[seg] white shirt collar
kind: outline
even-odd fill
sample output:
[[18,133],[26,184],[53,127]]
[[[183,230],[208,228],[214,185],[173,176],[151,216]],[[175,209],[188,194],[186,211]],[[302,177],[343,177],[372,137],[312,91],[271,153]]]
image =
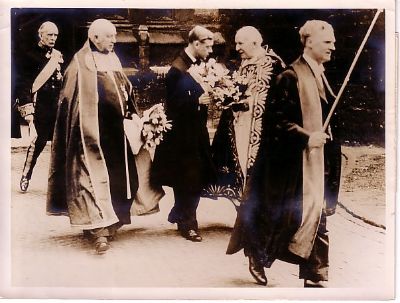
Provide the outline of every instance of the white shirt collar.
[[190,53],[188,51],[186,47],[184,50],[185,52],[192,61],[194,63],[197,61],[195,57]]
[[303,53],[303,57],[305,60],[310,66],[315,76],[321,76],[325,69],[323,65],[322,64],[318,64],[315,60],[306,54]]
[[93,51],[93,58],[98,72],[99,71],[122,71],[122,66],[120,61],[116,54],[114,52],[110,52],[106,54],[97,51]]

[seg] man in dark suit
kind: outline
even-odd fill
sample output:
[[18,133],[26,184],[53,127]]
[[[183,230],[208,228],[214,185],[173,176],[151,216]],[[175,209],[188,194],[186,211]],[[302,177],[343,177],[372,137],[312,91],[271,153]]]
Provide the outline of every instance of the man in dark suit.
[[22,117],[28,122],[32,140],[27,152],[26,158],[20,183],[21,191],[26,192],[28,188],[29,184],[37,159],[48,141],[52,140],[53,132],[57,110],[57,104],[62,82],[61,64],[63,63],[62,53],[54,48],[58,35],[58,28],[54,23],[47,21],[42,24],[38,31],[40,41],[31,49],[26,54],[18,68],[18,77],[16,85],[16,94],[19,111]]
[[303,54],[278,76],[275,90],[276,94],[272,99],[264,122],[266,126],[260,150],[267,150],[257,160],[253,181],[245,194],[246,201],[242,210],[240,224],[235,225],[228,252],[233,253],[244,247],[245,253],[250,259],[250,272],[258,283],[267,285],[264,267],[270,267],[276,259],[298,264],[300,268],[299,278],[304,280],[304,287],[325,287],[328,279],[328,258],[329,242],[326,224],[326,216],[334,213],[338,195],[340,175],[340,146],[330,127],[324,132],[323,125],[335,97],[325,77],[323,63],[331,60],[331,54],[335,49],[335,38],[332,26],[326,22],[318,20],[306,21],[299,33],[304,49]]
[[198,226],[196,212],[202,188],[210,181],[214,174],[211,160],[208,130],[206,126],[207,118],[207,105],[211,101],[206,88],[198,77],[190,72],[190,68],[200,60],[204,60],[212,53],[213,39],[213,33],[205,28],[197,25],[189,33],[188,38],[189,42],[187,46],[173,62],[171,67],[166,76],[166,88],[167,92],[166,105],[166,112],[168,119],[172,121],[172,129],[165,134],[164,140],[156,149],[153,165],[152,179],[153,183],[173,187],[175,203],[168,217],[168,222],[177,223],[178,229],[183,237],[194,242],[200,242],[202,239],[198,232]]

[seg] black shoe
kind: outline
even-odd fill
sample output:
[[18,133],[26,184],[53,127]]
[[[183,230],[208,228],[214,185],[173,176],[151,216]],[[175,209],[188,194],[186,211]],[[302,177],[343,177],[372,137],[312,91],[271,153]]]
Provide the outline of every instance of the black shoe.
[[181,235],[188,240],[192,241],[193,242],[200,242],[202,241],[202,237],[200,236],[196,230],[192,229],[187,229],[189,230],[180,230]]
[[264,271],[264,267],[260,264],[258,263],[254,257],[249,257],[249,270],[251,274],[258,284],[260,284],[266,286],[268,282],[267,278]]
[[29,179],[24,176],[22,176],[20,182],[20,188],[22,192],[26,192],[29,186]]

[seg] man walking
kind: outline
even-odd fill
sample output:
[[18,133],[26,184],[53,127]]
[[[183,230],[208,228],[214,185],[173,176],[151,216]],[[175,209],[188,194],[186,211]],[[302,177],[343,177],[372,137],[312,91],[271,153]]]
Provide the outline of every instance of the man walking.
[[85,235],[93,239],[96,252],[100,255],[109,249],[109,241],[123,224],[131,224],[131,205],[138,189],[138,177],[135,159],[124,132],[124,118],[130,113],[137,113],[131,84],[123,71],[120,61],[114,51],[117,31],[114,25],[106,19],[97,19],[89,26],[87,42],[75,55],[65,73],[65,79],[61,93],[52,149],[47,202],[47,214],[52,215],[68,215],[72,226],[83,229]]
[[236,50],[241,58],[241,64],[237,71],[238,75],[245,79],[246,90],[241,97],[240,102],[234,103],[222,112],[218,127],[212,145],[212,151],[214,164],[217,171],[217,183],[209,186],[206,191],[210,196],[215,197],[221,196],[230,199],[237,207],[242,201],[244,192],[247,184],[253,176],[253,166],[260,150],[262,127],[262,120],[272,94],[277,75],[282,72],[285,66],[283,62],[267,44],[263,45],[263,39],[261,33],[255,28],[251,26],[244,26],[238,30],[235,36]]
[[187,46],[173,62],[171,67],[166,76],[166,88],[167,92],[166,105],[166,112],[168,119],[172,121],[172,129],[164,135],[164,140],[156,149],[153,165],[152,181],[157,184],[169,186],[173,188],[175,200],[174,206],[169,214],[168,221],[172,223],[177,223],[178,229],[183,237],[191,241],[198,242],[203,239],[198,232],[198,224],[196,214],[202,188],[208,183],[213,176],[208,130],[206,126],[207,118],[207,106],[211,99],[200,83],[189,72],[190,67],[198,62],[207,58],[212,51],[213,42],[213,33],[204,27],[196,26],[189,33],[188,38],[189,42]]
[[32,138],[30,145],[27,151],[26,158],[20,183],[20,188],[22,192],[26,192],[37,160],[46,145],[47,141],[52,140],[54,126],[57,110],[57,104],[62,82],[61,64],[63,63],[62,53],[54,48],[58,35],[58,28],[54,23],[47,21],[40,26],[38,33],[40,42],[27,52],[25,57],[19,67],[18,76],[16,87],[16,95],[18,99],[18,108],[21,115],[28,123]]
[[334,95],[325,77],[323,64],[331,59],[331,55],[335,48],[335,38],[332,26],[326,22],[318,20],[306,21],[299,32],[304,49],[303,55],[294,62],[277,79],[276,94],[271,102],[265,122],[267,126],[262,147],[266,150],[265,156],[260,158],[257,164],[257,177],[246,194],[246,206],[242,209],[240,223],[233,233],[227,253],[233,253],[243,247],[250,260],[250,272],[258,283],[267,285],[264,267],[270,267],[276,259],[298,264],[300,268],[299,278],[304,280],[304,287],[324,287],[328,278],[328,232],[326,228],[326,215],[334,213],[339,188],[340,170],[340,145],[333,141],[331,129],[324,133],[322,126],[333,101]]

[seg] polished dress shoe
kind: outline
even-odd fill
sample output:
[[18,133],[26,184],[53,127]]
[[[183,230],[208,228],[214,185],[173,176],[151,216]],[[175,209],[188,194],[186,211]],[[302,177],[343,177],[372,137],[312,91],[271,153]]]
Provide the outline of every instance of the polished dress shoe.
[[202,241],[202,237],[200,236],[196,230],[192,229],[187,229],[189,230],[180,230],[181,235],[188,240],[192,241],[193,242],[200,242]]
[[20,188],[22,192],[26,192],[29,186],[29,179],[24,176],[22,176],[20,182]]
[[256,261],[257,260],[253,257],[249,257],[249,270],[251,274],[258,284],[266,286],[268,282],[267,278],[265,274],[264,267]]
[[304,287],[307,288],[328,288],[327,281],[315,281],[317,282],[310,280],[304,279]]

